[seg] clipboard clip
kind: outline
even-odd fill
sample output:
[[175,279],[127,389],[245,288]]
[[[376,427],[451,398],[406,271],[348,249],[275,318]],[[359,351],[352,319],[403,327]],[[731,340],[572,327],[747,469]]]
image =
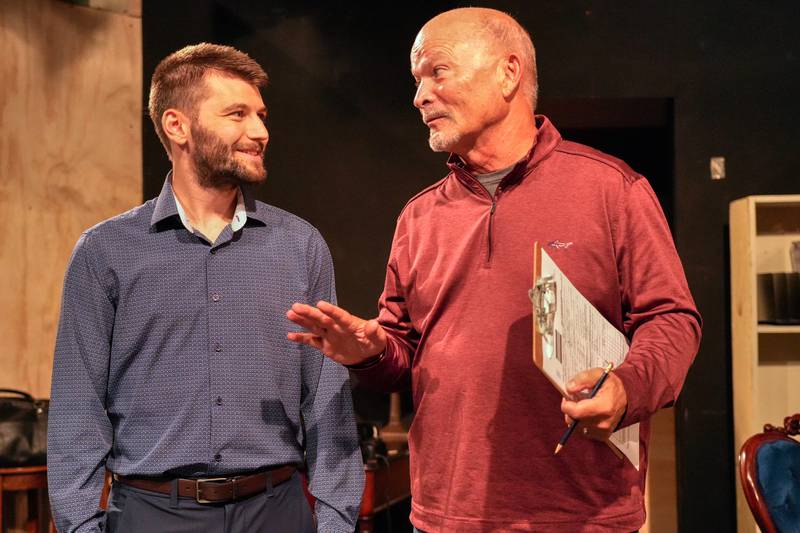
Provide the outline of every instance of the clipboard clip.
[[536,326],[539,333],[543,338],[543,346],[545,354],[550,359],[553,355],[553,338],[557,299],[556,297],[557,285],[552,276],[544,276],[537,279],[534,287],[529,290],[529,296],[536,312]]

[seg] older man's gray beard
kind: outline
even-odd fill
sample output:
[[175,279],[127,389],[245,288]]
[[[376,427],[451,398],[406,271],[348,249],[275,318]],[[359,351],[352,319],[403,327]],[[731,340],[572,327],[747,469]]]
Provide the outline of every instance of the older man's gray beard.
[[217,189],[232,186],[240,186],[246,184],[257,184],[265,181],[267,173],[263,163],[263,151],[260,171],[253,171],[235,159],[235,147],[228,146],[223,142],[212,132],[198,125],[193,125],[191,129],[192,137],[195,142],[195,149],[192,157],[199,184],[205,188]]
[[461,135],[457,133],[449,135],[449,136],[440,131],[431,131],[429,137],[429,145],[432,150],[436,152],[451,152],[461,139]]

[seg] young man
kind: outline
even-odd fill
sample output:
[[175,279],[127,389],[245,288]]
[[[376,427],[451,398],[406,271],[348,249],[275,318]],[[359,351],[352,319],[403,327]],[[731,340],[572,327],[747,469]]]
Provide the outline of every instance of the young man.
[[[330,303],[294,304],[287,316],[309,331],[289,334],[290,339],[321,349],[327,357],[354,368],[362,381],[389,390],[401,386],[410,374],[416,413],[410,432],[413,525],[424,532],[541,531],[633,531],[644,523],[643,499],[650,414],[675,401],[699,344],[700,322],[661,209],[647,181],[620,161],[584,146],[564,141],[545,116],[535,115],[537,84],[534,48],[528,33],[508,15],[489,9],[467,8],[446,12],[430,20],[419,32],[411,52],[411,71],[418,85],[414,101],[430,131],[431,149],[451,152],[448,176],[412,198],[398,218],[378,319],[363,320]],[[626,362],[612,372],[594,400],[565,401],[532,363],[531,278],[533,242],[540,241],[573,284],[632,342]],[[642,471],[615,457],[603,442],[615,428],[641,422]],[[564,417],[581,420],[577,437],[555,458],[552,451],[564,429]],[[603,371],[599,368],[574,377],[567,390],[572,394],[593,386]]]
[[[249,187],[266,179],[263,159],[269,136],[264,123],[267,112],[258,89],[268,82],[263,69],[247,55],[233,48],[204,43],[179,50],[162,61],[153,73],[150,94],[150,115],[173,164],[159,197],[84,232],[76,246],[67,271],[54,363],[48,448],[50,496],[59,531],[269,531],[294,532],[318,530],[296,469],[306,465],[320,531],[353,531],[363,488],[363,468],[355,430],[347,372],[314,349],[288,342],[283,310],[295,300],[336,299],[330,251],[319,233],[301,218],[254,200]],[[105,469],[115,473],[107,511],[98,509]]]

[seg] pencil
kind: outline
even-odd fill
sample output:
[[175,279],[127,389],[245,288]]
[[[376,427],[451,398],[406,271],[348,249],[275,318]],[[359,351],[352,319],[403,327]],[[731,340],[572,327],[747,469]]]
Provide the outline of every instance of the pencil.
[[[574,419],[560,439],[554,451],[554,455],[558,454],[564,446],[566,442],[577,426],[580,420]],[[604,383],[613,367],[613,363],[608,363],[604,370],[603,374],[593,387],[588,397],[589,399],[594,398],[597,393]]]

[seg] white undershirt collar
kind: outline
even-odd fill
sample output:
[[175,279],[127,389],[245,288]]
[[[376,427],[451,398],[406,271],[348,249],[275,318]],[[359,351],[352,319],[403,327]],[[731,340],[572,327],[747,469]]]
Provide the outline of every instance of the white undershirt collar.
[[[243,194],[240,186],[237,190],[237,204],[230,225],[233,232],[239,231],[245,224],[247,220],[247,216],[246,211]],[[180,220],[186,229],[192,233],[195,233],[195,229],[191,225],[186,215],[185,211],[173,190],[173,195]]]

